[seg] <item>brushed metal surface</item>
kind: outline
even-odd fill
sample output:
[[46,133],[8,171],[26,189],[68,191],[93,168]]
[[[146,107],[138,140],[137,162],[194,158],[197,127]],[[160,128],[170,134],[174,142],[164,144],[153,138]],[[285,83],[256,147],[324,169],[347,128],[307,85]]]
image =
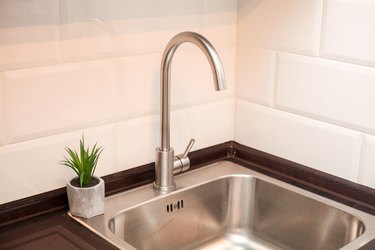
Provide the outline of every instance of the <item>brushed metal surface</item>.
[[89,219],[76,219],[121,248],[126,249],[285,249],[325,249],[357,249],[375,238],[375,217],[333,201],[268,177],[231,162],[223,161],[176,177],[177,190],[167,194],[158,193],[149,185],[111,197],[106,200],[105,214]]
[[[163,53],[161,62],[160,73],[160,139],[161,137],[160,146],[156,148],[155,173],[154,189],[165,191],[170,191],[175,189],[174,176],[174,165],[181,163],[181,170],[189,167],[190,162],[186,154],[182,162],[180,158],[175,159],[173,149],[170,145],[170,114],[171,86],[170,82],[171,68],[172,60],[175,52],[180,45],[187,42],[196,45],[205,55],[210,65],[214,80],[214,86],[217,91],[226,89],[225,75],[221,61],[215,49],[209,41],[204,37],[197,33],[188,31],[189,32],[182,32],[174,36],[168,43]],[[186,152],[190,150],[188,145],[188,149]]]

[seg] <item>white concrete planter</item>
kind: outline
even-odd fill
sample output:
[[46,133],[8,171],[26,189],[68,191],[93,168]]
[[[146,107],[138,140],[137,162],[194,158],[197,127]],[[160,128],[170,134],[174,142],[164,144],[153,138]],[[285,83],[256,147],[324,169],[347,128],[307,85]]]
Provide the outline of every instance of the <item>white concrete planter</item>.
[[90,187],[77,187],[72,185],[71,182],[67,183],[67,191],[69,206],[69,210],[71,214],[77,216],[85,218],[90,218],[104,213],[104,201],[105,193],[104,180],[97,177],[92,177],[100,180],[97,185]]

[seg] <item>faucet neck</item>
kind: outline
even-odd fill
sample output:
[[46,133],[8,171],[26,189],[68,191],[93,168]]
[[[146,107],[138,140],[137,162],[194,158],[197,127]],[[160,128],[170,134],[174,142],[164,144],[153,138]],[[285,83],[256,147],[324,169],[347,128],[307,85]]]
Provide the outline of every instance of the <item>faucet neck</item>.
[[161,140],[160,149],[163,151],[169,151],[171,147],[170,146],[170,94],[171,89],[170,82],[170,75],[172,58],[176,50],[182,43],[189,42],[194,44],[200,48],[206,56],[207,59],[211,67],[214,79],[215,91],[226,89],[225,76],[220,59],[216,51],[210,42],[202,36],[193,32],[183,32],[178,34],[170,40],[165,49],[162,57],[160,77],[161,87],[160,86],[161,96],[160,118],[161,124]]

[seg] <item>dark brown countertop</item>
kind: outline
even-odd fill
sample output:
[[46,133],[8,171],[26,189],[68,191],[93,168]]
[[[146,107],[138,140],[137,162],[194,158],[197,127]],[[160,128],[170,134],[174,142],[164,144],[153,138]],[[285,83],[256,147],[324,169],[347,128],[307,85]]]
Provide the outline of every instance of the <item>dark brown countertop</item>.
[[0,249],[31,250],[51,249],[57,250],[92,249],[118,249],[94,233],[85,228],[67,215],[65,210],[62,210],[53,212],[35,217],[21,222],[16,223],[0,228]]
[[[65,188],[64,188],[5,204],[0,205],[0,249],[118,249],[71,218],[66,214],[68,208]],[[316,170],[242,145],[231,141],[189,153],[192,169],[195,169],[213,162],[221,160],[229,160],[235,162],[259,172],[326,197],[371,214],[375,215],[375,190]],[[152,163],[103,177],[106,184],[106,196],[130,189],[139,186],[150,183],[154,180],[154,164]],[[365,246],[360,250],[370,250],[375,249],[375,240]]]

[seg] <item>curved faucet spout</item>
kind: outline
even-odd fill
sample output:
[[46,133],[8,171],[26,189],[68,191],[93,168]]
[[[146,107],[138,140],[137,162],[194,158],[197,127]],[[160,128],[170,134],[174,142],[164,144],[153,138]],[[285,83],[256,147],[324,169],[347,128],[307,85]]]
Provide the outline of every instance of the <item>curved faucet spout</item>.
[[166,191],[173,190],[175,186],[173,179],[173,171],[174,155],[173,148],[170,147],[170,92],[171,88],[170,83],[170,73],[173,56],[176,50],[182,43],[189,42],[194,44],[200,48],[206,56],[211,68],[214,80],[215,90],[222,90],[226,89],[225,77],[223,68],[219,57],[216,51],[209,41],[199,34],[192,32],[182,32],[173,37],[166,46],[162,57],[160,74],[161,86],[160,92],[161,102],[161,110],[160,114],[161,126],[161,142],[160,147],[156,149],[156,154],[155,169],[156,179],[154,185],[155,189]]
[[160,73],[161,75],[161,135],[161,150],[168,150],[170,147],[170,135],[169,131],[170,117],[170,75],[172,58],[176,50],[182,43],[189,42],[194,44],[200,48],[206,56],[207,59],[211,67],[216,91],[222,90],[226,89],[226,85],[224,71],[219,57],[215,49],[208,40],[199,34],[192,32],[182,32],[172,38],[167,45],[162,56],[161,69]]

